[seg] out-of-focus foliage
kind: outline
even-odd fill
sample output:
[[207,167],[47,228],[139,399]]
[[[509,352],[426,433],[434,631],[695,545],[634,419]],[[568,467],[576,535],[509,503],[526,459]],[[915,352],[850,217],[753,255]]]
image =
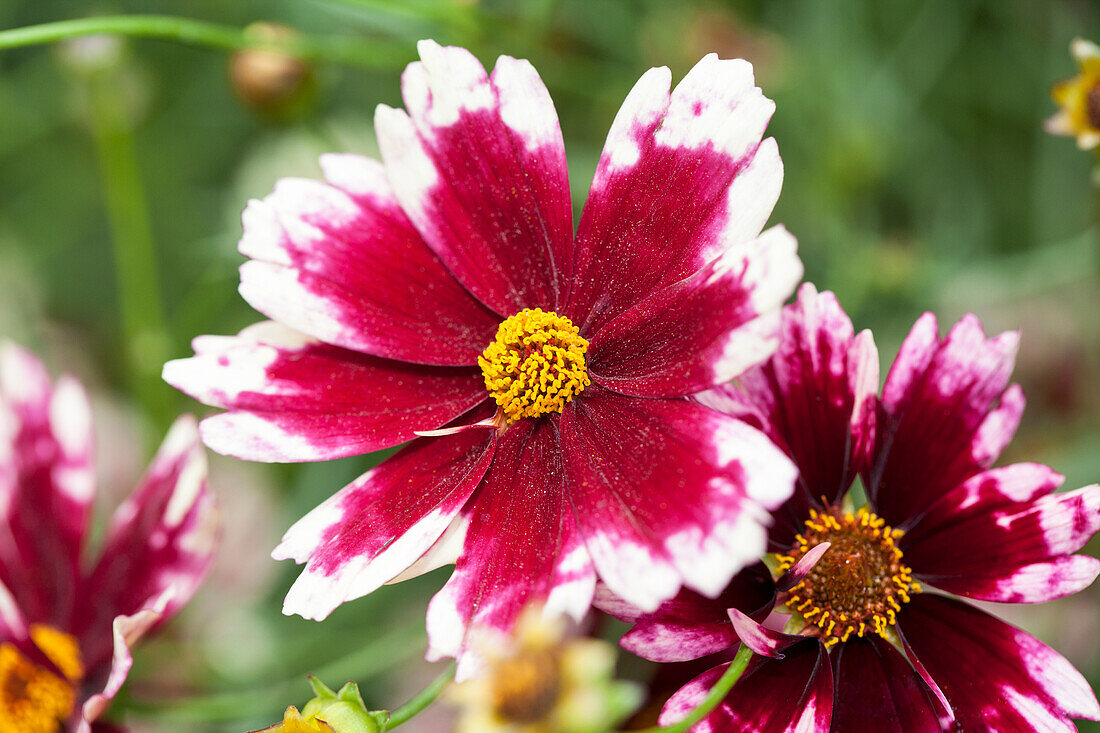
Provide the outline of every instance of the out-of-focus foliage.
[[[0,3],[0,29],[95,13],[162,12],[235,25],[269,20],[301,30],[408,42],[424,37],[468,46],[489,64],[499,52],[531,58],[546,80],[561,116],[578,214],[606,131],[626,91],[646,68],[667,63],[678,78],[704,53],[747,57],[778,108],[771,127],[785,161],[786,183],[775,217],[798,236],[809,279],[836,292],[858,326],[873,328],[886,364],[909,326],[922,310],[935,309],[945,325],[970,309],[993,331],[1021,327],[1024,341],[1016,375],[1031,400],[1020,435],[1005,460],[1043,460],[1066,472],[1071,488],[1100,478],[1100,199],[1089,183],[1094,157],[1042,132],[1041,121],[1053,112],[1048,87],[1075,70],[1067,46],[1075,35],[1100,40],[1100,7],[1089,0],[748,0],[733,2],[638,0],[140,0],[5,0]],[[267,194],[278,176],[317,176],[316,155],[334,149],[376,154],[371,124],[375,104],[399,104],[399,67],[371,71],[322,65],[309,73],[311,104],[276,123],[238,102],[227,77],[230,58],[221,52],[149,40],[29,48],[0,54],[0,334],[40,351],[53,368],[76,370],[100,392],[102,470],[113,484],[142,460],[174,412],[201,409],[155,379],[164,358],[187,355],[189,338],[202,333],[232,333],[258,318],[236,295],[239,214],[248,199]],[[138,730],[241,731],[268,723],[301,699],[302,675],[313,671],[334,685],[356,677],[369,706],[396,706],[437,673],[422,661],[424,604],[443,579],[440,572],[345,605],[324,625],[279,615],[281,598],[296,572],[266,556],[288,524],[374,461],[355,460],[276,468],[215,461],[212,480],[227,507],[226,547],[214,578],[188,613],[139,654],[137,670],[116,709]],[[1074,599],[1014,611],[1012,617],[1067,653],[1096,683],[1100,682],[1096,588]],[[150,241],[155,258],[129,266],[155,274],[121,289],[115,261],[140,251]],[[437,730],[445,718],[424,716],[409,723],[409,730]],[[123,320],[126,296],[143,306]]]

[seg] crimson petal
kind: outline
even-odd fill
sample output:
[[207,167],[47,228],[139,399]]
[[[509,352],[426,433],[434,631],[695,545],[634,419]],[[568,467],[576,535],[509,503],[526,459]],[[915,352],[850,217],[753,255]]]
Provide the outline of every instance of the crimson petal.
[[508,428],[499,440],[492,464],[481,486],[464,511],[468,523],[463,550],[451,579],[428,605],[429,660],[449,656],[458,657],[458,677],[467,678],[482,664],[477,643],[470,644],[471,633],[509,633],[527,607],[541,606],[546,617],[567,614],[577,621],[590,609],[596,576],[575,524],[563,484],[564,478],[560,444],[554,419],[521,420]]
[[486,399],[483,380],[477,367],[427,367],[379,358],[321,343],[269,321],[246,328],[236,337],[201,337],[194,340],[195,356],[165,364],[164,380],[200,401],[231,410],[203,421],[203,440],[215,451],[240,458],[270,462],[320,460],[363,454],[413,439],[418,431],[440,427]]
[[745,373],[734,383],[698,395],[699,401],[758,427],[793,458],[800,472],[796,493],[776,514],[776,525],[770,533],[774,544],[789,547],[796,533],[802,531],[812,506],[833,504],[850,487],[856,475],[866,467],[874,437],[875,402],[878,385],[878,358],[870,331],[855,335],[852,323],[831,292],[818,293],[809,282],[800,288],[797,301],[783,310],[779,350],[766,363]]
[[713,53],[700,61],[670,94],[671,74],[667,68],[652,69],[642,76],[624,102],[611,127],[578,228],[575,279],[566,314],[581,327],[581,334],[593,333],[635,303],[699,270],[731,247],[755,239],[769,217],[782,185],[782,166],[774,140],[760,141],[775,107],[755,85],[751,64],[742,60],[720,60]]
[[661,602],[673,597],[682,585],[716,598],[735,573],[758,560],[765,543],[766,510],[779,506],[789,495],[796,475],[792,463],[760,432],[739,421],[689,401],[644,399],[618,395],[593,385],[566,407],[561,423],[570,493],[576,519],[601,578],[615,594],[644,610],[654,611]]
[[0,583],[6,586],[28,620],[65,627],[76,604],[80,557],[95,491],[91,417],[87,396],[78,382],[62,376],[54,387],[43,364],[33,354],[13,344],[0,344]]
[[276,560],[289,559],[309,563],[284,600],[284,611],[320,621],[342,603],[366,595],[410,568],[442,536],[476,488],[492,460],[496,433],[491,430],[470,430],[440,439],[419,439],[356,480],[298,521],[287,533],[272,555]]
[[564,145],[553,104],[535,69],[527,61],[501,56],[490,77],[477,59],[466,50],[422,40],[418,45],[422,62],[410,64],[402,76],[402,94],[408,113],[381,105],[376,113],[375,126],[387,174],[407,215],[433,250],[465,287],[496,313],[507,317],[526,307],[557,308],[568,284],[572,258],[572,217]]
[[1100,705],[1086,680],[1065,658],[1030,635],[960,601],[929,594],[914,597],[899,616],[899,625],[914,653],[946,695],[963,730],[1029,731],[1038,730],[1071,733],[1076,730],[1071,718],[1100,719]]
[[1037,602],[1063,597],[1085,588],[1100,574],[1100,561],[1084,555],[1072,555],[1100,530],[1100,486],[1092,486],[1068,493],[1050,494],[1063,481],[1060,475],[1040,464],[1017,464],[980,473],[942,497],[902,539],[900,546],[917,579],[954,594],[978,599],[1005,602]]
[[758,655],[769,658],[782,659],[786,656],[783,652],[790,647],[804,641],[805,637],[788,634],[770,629],[755,621],[742,612],[735,608],[730,608],[727,613],[737,635],[746,646]]
[[90,671],[111,657],[112,625],[118,616],[131,616],[156,605],[157,624],[168,619],[191,598],[212,566],[218,530],[218,513],[208,486],[206,458],[193,416],[184,415],[173,425],[139,486],[117,509],[109,525],[101,556],[81,589],[82,598],[95,600],[79,607],[73,627],[81,641],[85,665]]
[[881,638],[872,635],[864,639],[857,639],[838,645],[832,654],[834,689],[832,728],[837,731],[866,731],[870,733],[938,733],[942,730],[929,693],[923,682],[900,653]]
[[878,417],[874,465],[865,481],[874,512],[891,524],[906,529],[906,523],[954,487],[976,473],[990,466],[1013,436],[1024,407],[1023,395],[1015,385],[1006,388],[1015,360],[1019,333],[1006,333],[986,339],[979,319],[969,314],[959,321],[943,339],[939,339],[936,318],[928,312],[917,321],[903,344],[885,382]]
[[474,365],[478,355],[492,339],[500,319],[471,296],[440,262],[410,223],[394,197],[380,163],[357,155],[323,155],[321,162],[328,183],[297,179],[282,179],[266,199],[251,202],[243,215],[244,233],[238,249],[253,260],[241,266],[241,296],[263,314],[325,342],[374,355],[417,363],[441,365]]
[[796,240],[780,225],[769,230],[756,239],[731,248],[695,274],[648,297],[608,323],[591,337],[589,352],[590,373],[604,386],[621,393],[652,397],[689,395],[728,381],[772,354],[778,342],[778,310],[802,276],[802,265],[795,254]]

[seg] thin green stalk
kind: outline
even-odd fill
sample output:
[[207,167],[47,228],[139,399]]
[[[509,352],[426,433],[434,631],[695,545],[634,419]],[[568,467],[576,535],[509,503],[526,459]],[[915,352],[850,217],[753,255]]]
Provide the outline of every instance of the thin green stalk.
[[244,29],[181,17],[157,15],[115,15],[73,19],[0,31],[0,50],[53,43],[80,36],[95,35],[118,35],[169,40],[187,44],[230,50],[249,48],[262,48],[287,54],[307,61],[333,63],[379,69],[402,68],[414,54],[413,44],[374,38],[358,38],[339,36],[318,36],[303,34],[277,41],[259,39]]
[[455,674],[455,667],[452,665],[428,686],[405,704],[390,713],[386,727],[387,731],[397,727],[417,715],[430,705],[447,686],[453,681]]
[[162,427],[171,418],[171,394],[164,389],[159,377],[160,368],[165,359],[167,338],[156,258],[156,251],[143,182],[134,147],[131,121],[127,117],[127,101],[119,91],[115,74],[101,71],[88,78],[87,84],[91,129],[95,142],[103,181],[106,208],[110,227],[120,311],[124,363],[135,394],[140,402]]
[[640,733],[684,733],[703,719],[718,706],[742,675],[754,653],[743,643],[728,668],[711,689],[704,701],[682,720],[669,726],[659,726],[645,729]]

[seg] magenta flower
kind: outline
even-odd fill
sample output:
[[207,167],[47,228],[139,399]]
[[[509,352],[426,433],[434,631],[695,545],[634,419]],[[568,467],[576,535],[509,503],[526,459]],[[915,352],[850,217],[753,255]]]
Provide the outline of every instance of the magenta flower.
[[563,142],[550,96],[530,63],[502,56],[490,76],[469,52],[424,41],[401,81],[407,112],[380,106],[375,120],[383,163],[345,154],[322,157],[326,183],[288,179],[245,211],[240,293],[272,320],[230,337],[196,338],[195,357],[166,365],[166,381],[207,403],[229,410],[202,423],[203,439],[216,451],[256,461],[307,461],[355,455],[414,441],[324,503],[290,529],[273,556],[308,564],[286,599],[285,611],[316,619],[386,583],[457,560],[457,569],[429,607],[430,657],[461,654],[471,624],[507,630],[530,603],[579,618],[589,608],[597,574],[621,595],[651,610],[685,585],[712,596],[764,549],[767,513],[791,494],[794,467],[760,432],[683,397],[728,380],[769,355],[777,343],[778,309],[802,275],[794,238],[780,226],[761,232],[781,188],[782,169],[774,139],[761,140],[774,106],[755,86],[750,64],[707,56],[671,91],[669,69],[652,69],[639,80],[614,121],[575,235]]
[[[784,310],[781,346],[771,360],[702,397],[705,402],[757,425],[788,451],[802,471],[795,494],[777,513],[769,541],[781,576],[775,581],[762,563],[741,573],[716,601],[686,592],[649,614],[601,592],[600,606],[637,624],[623,637],[622,646],[650,659],[672,663],[727,652],[740,639],[758,654],[721,705],[694,730],[815,731],[1074,731],[1071,718],[1100,719],[1100,706],[1085,679],[1063,657],[1033,637],[956,598],[931,591],[935,588],[963,598],[1014,603],[1043,602],[1079,591],[1096,579],[1100,561],[1075,554],[1100,528],[1100,486],[1054,494],[1063,478],[1046,466],[1030,463],[989,468],[1015,432],[1025,404],[1018,385],[1007,386],[1019,338],[1011,332],[987,340],[976,317],[966,316],[941,339],[933,315],[925,314],[908,335],[877,400],[878,358],[869,331],[857,335],[833,296],[804,284],[797,302]],[[661,723],[682,719],[701,700],[726,667],[722,663],[691,681],[667,702]],[[862,476],[871,503],[863,510],[844,509],[841,502],[857,476]]]
[[70,377],[61,377],[55,386],[38,358],[14,345],[0,344],[0,661],[0,729],[7,733],[55,733],[60,729],[85,733],[119,729],[97,721],[124,682],[132,663],[130,649],[139,638],[171,617],[192,595],[211,566],[216,532],[216,511],[206,483],[206,461],[193,417],[178,419],[137,489],[114,513],[98,558],[88,569],[81,563],[95,491],[89,404],[82,386]]

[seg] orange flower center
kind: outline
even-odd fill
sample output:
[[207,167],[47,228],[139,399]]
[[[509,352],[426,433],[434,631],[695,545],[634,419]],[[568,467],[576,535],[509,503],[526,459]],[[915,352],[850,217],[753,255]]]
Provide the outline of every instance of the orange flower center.
[[805,578],[781,598],[789,609],[801,615],[808,624],[803,634],[819,636],[828,648],[855,635],[861,638],[870,631],[886,638],[888,630],[896,624],[896,614],[910,599],[910,594],[920,590],[908,567],[902,563],[903,555],[896,542],[904,532],[886,526],[884,520],[863,509],[855,514],[837,512],[819,513],[812,510],[803,534],[799,534],[789,554],[779,556],[781,572],[789,569],[810,549],[823,542],[830,542],[829,548]]
[[76,698],[76,688],[84,673],[78,642],[70,635],[45,625],[32,625],[30,629],[31,640],[63,675],[32,662],[11,643],[0,644],[0,729],[6,733],[56,733],[73,710]]

